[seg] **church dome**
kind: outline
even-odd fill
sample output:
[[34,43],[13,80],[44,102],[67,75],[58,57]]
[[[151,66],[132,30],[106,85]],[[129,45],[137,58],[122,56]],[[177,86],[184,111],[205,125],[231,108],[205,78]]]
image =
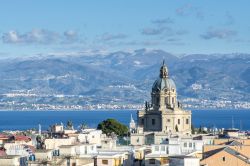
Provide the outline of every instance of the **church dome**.
[[169,78],[158,78],[154,83],[152,89],[152,91],[160,91],[164,89],[176,89],[176,88],[175,84],[173,80]]
[[155,81],[152,88],[152,92],[156,92],[160,91],[164,89],[170,89],[168,90],[176,89],[176,87],[174,81],[168,77],[168,70],[163,60],[163,64],[160,70],[160,74],[159,78]]

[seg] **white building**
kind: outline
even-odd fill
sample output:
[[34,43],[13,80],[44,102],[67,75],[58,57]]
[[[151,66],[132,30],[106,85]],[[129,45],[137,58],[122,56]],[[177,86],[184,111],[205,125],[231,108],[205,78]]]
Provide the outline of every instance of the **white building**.
[[59,152],[61,156],[74,156],[79,155],[77,156],[86,155],[96,154],[97,152],[97,145],[95,144],[88,144],[86,143],[84,144],[80,143],[82,144],[68,145],[63,145],[59,146]]
[[169,158],[169,166],[200,166],[200,159],[195,157],[185,156],[173,156]]
[[127,152],[115,151],[111,152],[111,151],[107,152],[100,152],[96,155],[95,159],[97,164],[97,166],[118,166],[122,165],[125,166],[129,166],[133,165],[133,159],[131,154]]
[[77,142],[77,138],[73,137],[68,137],[70,138],[55,138],[45,139],[45,141],[44,141],[46,149],[58,149],[59,146],[64,145],[72,145],[76,143]]
[[92,144],[93,143],[98,145],[96,146],[101,146],[102,135],[102,131],[101,130],[93,129],[85,129],[80,132],[82,133],[79,133],[77,138],[78,138],[79,141],[84,143],[88,143]]
[[7,166],[20,166],[20,165],[22,166],[26,163],[27,159],[26,157],[21,157],[16,155],[12,156],[14,155],[9,156],[9,155],[7,156],[0,156],[0,165]]
[[46,160],[47,161],[51,161],[53,156],[52,154],[52,150],[42,150],[38,149],[40,150],[36,150],[34,154],[35,154],[35,160],[38,161],[42,161]]
[[34,152],[34,147],[33,147],[29,145],[20,144],[12,143],[6,143],[4,146],[4,147],[6,150],[6,154],[9,155],[16,155],[24,157],[27,157],[33,154]]

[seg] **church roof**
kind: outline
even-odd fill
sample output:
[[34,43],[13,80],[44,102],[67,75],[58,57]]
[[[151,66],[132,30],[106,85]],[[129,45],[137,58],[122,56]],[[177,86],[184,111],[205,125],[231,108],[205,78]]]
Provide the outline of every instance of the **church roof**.
[[171,78],[169,78],[168,74],[168,70],[163,60],[163,63],[160,69],[160,73],[159,77],[154,83],[152,89],[152,91],[160,91],[164,89],[176,89],[176,86],[174,82]]

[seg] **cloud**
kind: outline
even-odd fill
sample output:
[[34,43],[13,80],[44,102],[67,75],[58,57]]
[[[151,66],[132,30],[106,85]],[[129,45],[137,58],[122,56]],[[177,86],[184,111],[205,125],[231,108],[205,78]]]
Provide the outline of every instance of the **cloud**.
[[78,37],[77,33],[75,31],[71,30],[66,31],[62,34],[48,30],[44,29],[34,29],[30,31],[22,34],[16,31],[10,30],[12,31],[7,32],[2,35],[2,41],[3,43],[16,44],[42,44],[61,43],[71,41],[71,42],[75,41]]
[[8,32],[3,34],[2,39],[4,43],[17,43],[21,41],[21,40],[18,33],[14,31],[10,31]]
[[175,12],[178,16],[187,16],[192,15],[199,19],[199,20],[203,20],[204,18],[204,14],[201,10],[200,8],[196,7],[189,3],[187,4],[186,4],[176,9]]
[[99,38],[103,41],[110,41],[123,39],[127,38],[127,35],[121,33],[117,34],[105,33]]
[[155,24],[159,25],[160,26],[168,24],[170,24],[174,23],[173,19],[169,18],[163,18],[165,19],[160,19],[152,20],[152,23]]
[[169,25],[174,23],[174,22],[171,18],[167,17],[169,18],[160,19],[156,19],[151,21],[151,23],[154,25],[151,27],[147,27],[141,30],[141,34],[147,36],[159,36],[161,38],[166,38],[166,36],[182,35],[186,34],[189,32],[185,30],[181,30],[179,29],[173,28],[173,25]]
[[188,33],[188,31],[184,30],[177,30],[170,27],[156,27],[154,28],[147,28],[143,29],[141,33],[144,35],[149,36],[161,36],[159,37],[164,38],[174,36],[179,36],[184,35]]
[[232,37],[237,35],[237,32],[232,30],[226,29],[212,29],[208,30],[205,34],[200,35],[202,36],[200,37],[206,40],[213,39],[213,38],[222,39],[228,39]]
[[191,4],[186,4],[176,9],[176,14],[181,16],[185,16],[191,14],[191,13],[194,8]]
[[77,32],[73,30],[68,30],[64,32],[64,36],[66,39],[66,40],[70,41],[74,41],[78,40],[78,36],[79,37]]
[[147,28],[143,29],[141,33],[144,35],[157,35],[164,34],[162,33],[167,30],[166,29],[165,27],[158,27],[156,28]]

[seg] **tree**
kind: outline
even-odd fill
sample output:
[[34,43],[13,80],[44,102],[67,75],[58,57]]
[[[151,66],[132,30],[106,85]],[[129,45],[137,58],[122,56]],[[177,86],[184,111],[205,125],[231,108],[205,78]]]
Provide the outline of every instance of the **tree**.
[[114,133],[119,136],[124,136],[128,134],[128,127],[122,124],[116,120],[114,119],[109,119],[105,120],[98,124],[97,130],[98,129],[102,130],[102,132],[108,135],[112,135],[110,134]]
[[192,134],[195,134],[195,128],[193,124],[192,123],[191,128]]
[[198,131],[198,133],[202,133],[202,129],[201,124]]
[[80,124],[79,128],[81,129],[79,130],[83,130],[89,127],[88,126],[86,123],[82,123],[83,124]]
[[73,122],[70,120],[68,120],[67,123],[67,129],[73,129]]
[[37,149],[45,149],[45,145],[44,140],[39,134],[36,138],[37,144]]

